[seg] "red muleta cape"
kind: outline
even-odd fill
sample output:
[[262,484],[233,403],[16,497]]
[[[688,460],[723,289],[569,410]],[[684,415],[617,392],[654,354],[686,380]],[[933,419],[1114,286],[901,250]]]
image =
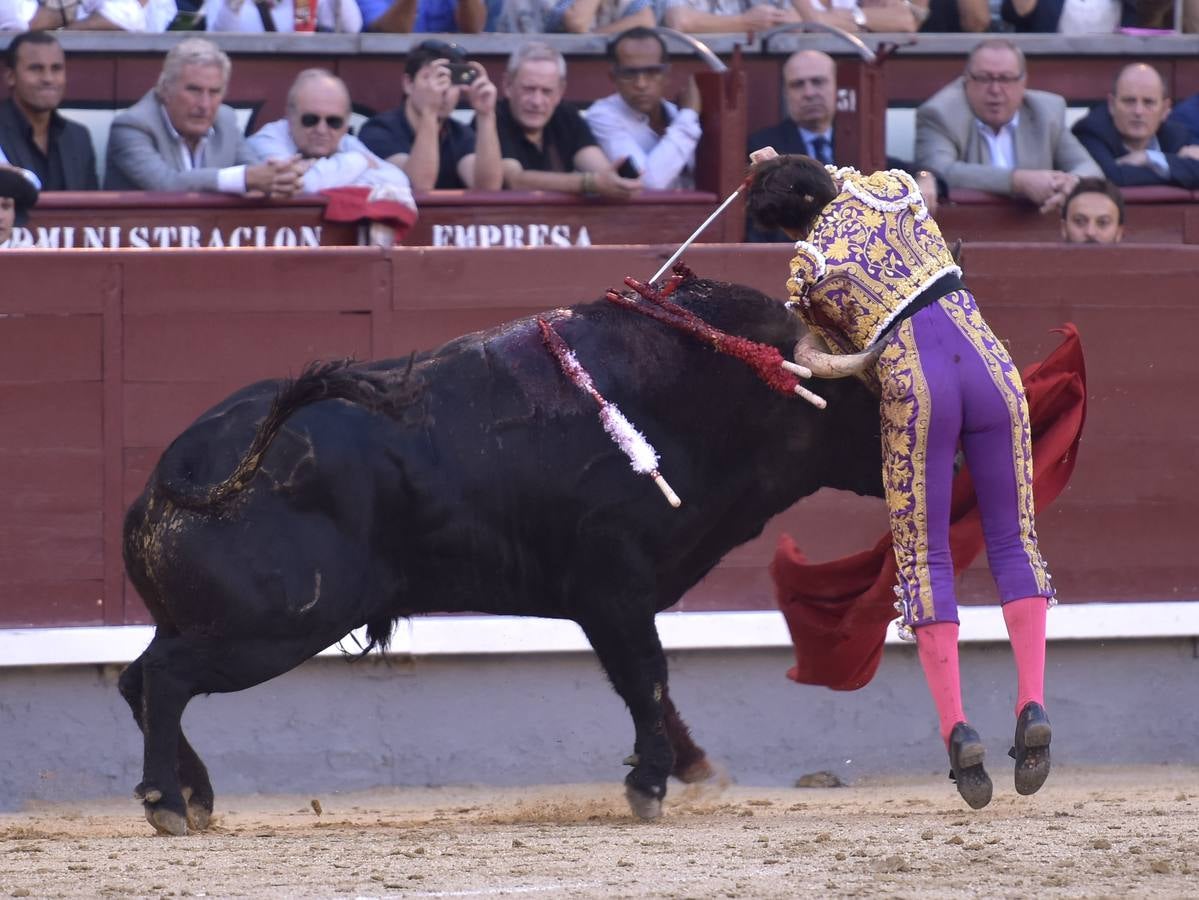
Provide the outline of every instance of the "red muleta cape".
[[[887,534],[871,550],[821,564],[809,564],[790,535],[782,534],[770,569],[779,603],[796,649],[796,665],[786,673],[794,681],[841,690],[857,690],[871,681],[881,661],[886,629],[895,616],[893,587],[897,582],[891,534]],[[1086,412],[1086,384],[1084,360],[1078,332],[1072,323],[1056,330],[1065,340],[1043,361],[1022,372],[1032,429],[1035,501],[1038,512],[1054,500],[1067,484],[1075,464]],[[968,567],[985,545],[970,475],[964,466],[953,482],[950,539],[955,574]]]
[[379,221],[389,224],[395,229],[395,240],[398,244],[402,238],[417,221],[417,212],[399,201],[388,199],[369,200],[370,188],[363,186],[345,186],[323,190],[319,192],[329,199],[322,216],[325,220],[336,222]]

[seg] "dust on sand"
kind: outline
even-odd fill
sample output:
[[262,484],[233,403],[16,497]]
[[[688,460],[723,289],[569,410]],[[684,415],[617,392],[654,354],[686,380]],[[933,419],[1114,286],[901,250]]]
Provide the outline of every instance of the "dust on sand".
[[844,896],[965,897],[1182,897],[1199,895],[1199,770],[1170,767],[1059,770],[1036,797],[1015,795],[1009,767],[995,766],[996,797],[984,811],[971,812],[942,777],[863,781],[841,788],[672,787],[663,818],[647,824],[632,819],[618,784],[525,787],[390,788],[352,794],[221,797],[210,831],[182,838],[155,837],[133,800],[46,807],[0,816],[0,897],[489,897],[654,898]]

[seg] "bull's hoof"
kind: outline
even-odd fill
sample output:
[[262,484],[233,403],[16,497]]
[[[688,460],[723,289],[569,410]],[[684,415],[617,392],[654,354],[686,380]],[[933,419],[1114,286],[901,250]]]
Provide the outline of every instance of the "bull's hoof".
[[212,810],[197,802],[188,802],[187,809],[186,822],[192,832],[201,832],[207,830],[211,822]]
[[678,780],[686,784],[691,784],[711,780],[717,772],[706,757],[702,757],[673,774]]
[[206,797],[199,795],[189,786],[183,786],[181,791],[186,807],[188,824],[192,832],[205,831],[210,824],[213,807],[213,799],[210,795]]
[[632,811],[639,818],[646,821],[654,820],[660,817],[662,813],[662,800],[649,796],[630,785],[626,784],[626,796]]
[[188,820],[186,816],[166,808],[147,805],[144,810],[148,822],[155,828],[158,833],[171,836],[184,836],[188,834]]

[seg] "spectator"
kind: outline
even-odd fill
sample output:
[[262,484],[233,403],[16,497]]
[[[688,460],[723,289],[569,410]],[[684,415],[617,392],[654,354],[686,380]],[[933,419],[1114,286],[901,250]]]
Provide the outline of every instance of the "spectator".
[[[293,32],[297,30],[297,10],[294,0],[208,0],[205,11],[205,27],[208,32]],[[362,13],[355,0],[319,0],[316,5],[316,30],[323,32],[356,33],[362,30]]]
[[1067,198],[1062,208],[1062,239],[1069,243],[1118,243],[1122,240],[1125,209],[1123,197],[1118,187],[1109,181],[1098,178],[1082,178]]
[[496,23],[504,0],[356,0],[365,23],[364,30],[375,32],[406,33],[477,33],[496,30]]
[[505,0],[497,26],[498,31],[521,33],[589,33],[614,34],[635,26],[655,26],[653,0]]
[[1199,143],[1199,93],[1195,93],[1174,106],[1167,120],[1170,124],[1177,124],[1185,128],[1188,135],[1188,143]]
[[[802,18],[792,0],[683,0],[664,0],[663,25],[689,34],[719,32],[761,32],[780,25],[801,22]],[[856,30],[851,16],[847,13],[843,18],[849,25],[849,30]],[[795,0],[805,4],[807,0]]]
[[605,154],[618,169],[632,177],[640,176],[642,186],[651,189],[688,189],[694,187],[695,150],[701,135],[699,116],[701,100],[694,78],[689,79],[679,106],[663,99],[663,90],[670,67],[664,41],[654,30],[638,26],[622,33],[609,42],[607,51],[611,66],[610,75],[618,91],[593,103],[588,110],[588,122]]
[[[836,164],[834,129],[837,87],[835,62],[831,56],[820,51],[800,50],[788,57],[783,67],[783,93],[788,117],[778,124],[758,131],[749,137],[747,155],[762,147],[772,147],[781,154],[804,154],[826,164]],[[931,214],[936,215],[939,197],[945,193],[944,186],[935,174],[900,160],[888,158],[888,167],[906,169],[915,178]],[[790,239],[781,231],[762,232],[751,219],[747,223],[746,241],[751,242],[784,242]]]
[[164,32],[177,14],[175,0],[59,0],[55,2],[42,3],[37,0],[0,0],[0,31],[89,30],[117,30],[154,33]]
[[497,107],[497,123],[502,151],[505,186],[514,190],[553,190],[627,200],[640,191],[640,180],[621,178],[599,147],[588,124],[576,108],[562,102],[566,84],[566,62],[560,52],[542,42],[528,42],[511,54],[505,78],[505,97]]
[[1165,85],[1159,73],[1149,65],[1137,63],[1125,66],[1118,75],[1106,103],[1098,105],[1074,125],[1073,131],[1110,180],[1120,186],[1151,185],[1171,185],[1189,189],[1199,188],[1199,145],[1192,143],[1184,126],[1164,120],[1170,109],[1170,101],[1165,95]]
[[927,0],[918,3],[906,0],[824,0],[793,0],[799,15],[805,21],[830,25],[852,33],[858,32],[913,33],[929,15]]
[[918,108],[916,130],[916,164],[940,173],[951,188],[969,188],[1026,198],[1040,207],[1042,212],[1058,209],[1081,176],[1099,176],[1102,171],[1066,126],[1064,99],[1056,94],[1025,89],[1027,74],[1023,52],[1008,39],[996,38],[982,41],[970,52],[963,76],[950,83]]
[[[453,189],[500,190],[503,178],[495,113],[497,90],[478,61],[467,62],[462,49],[454,45],[430,39],[419,44],[408,53],[403,80],[404,101],[395,109],[371,118],[360,130],[360,139],[372,152],[405,170],[414,190]],[[464,89],[475,112],[474,128],[450,118]],[[475,73],[466,88],[451,80],[451,63]]]
[[1137,26],[1136,0],[1002,0],[1001,19],[1017,32],[1076,34],[1115,33],[1121,26]]
[[350,95],[343,81],[326,70],[313,68],[302,71],[293,82],[287,97],[287,117],[267,124],[247,140],[249,147],[261,158],[287,158],[299,154],[297,168],[301,175],[301,191],[309,193],[342,186],[388,187],[388,197],[415,209],[408,178],[401,169],[376,156],[358,139],[349,134],[351,108]]
[[6,81],[11,97],[0,106],[0,150],[7,161],[34,174],[41,189],[52,191],[98,190],[95,154],[87,128],[63,117],[58,111],[66,85],[65,55],[56,38],[44,31],[28,31],[14,36],[6,51]]
[[19,168],[0,163],[0,247],[7,247],[14,227],[25,224],[28,208],[36,203],[38,196],[38,190],[26,173]]
[[202,38],[188,38],[175,45],[167,54],[156,86],[129,109],[115,116],[108,140],[105,186],[108,190],[211,191],[240,194],[251,192],[271,196],[289,196],[300,186],[295,159],[258,161],[247,145],[233,109],[223,104],[231,68],[229,57],[210,41]]
[[828,165],[834,162],[833,143],[833,125],[836,108],[836,81],[835,62],[828,54],[811,49],[794,52],[785,62],[782,69],[784,99],[788,117],[778,124],[754,133],[749,140],[749,151],[771,145],[781,154],[802,153]]
[[919,31],[923,33],[976,33],[990,30],[992,22],[991,6],[988,0],[930,0],[924,8],[914,5],[913,13],[919,23]]

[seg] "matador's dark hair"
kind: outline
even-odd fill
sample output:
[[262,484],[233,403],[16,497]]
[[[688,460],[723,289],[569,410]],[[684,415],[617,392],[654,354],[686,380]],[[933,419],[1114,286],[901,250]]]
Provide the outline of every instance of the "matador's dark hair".
[[762,229],[770,230],[778,228],[806,235],[815,223],[821,212],[838,194],[834,181],[821,163],[809,157],[801,155],[782,155],[770,160],[755,164],[750,169],[751,182],[748,193],[748,213]]

